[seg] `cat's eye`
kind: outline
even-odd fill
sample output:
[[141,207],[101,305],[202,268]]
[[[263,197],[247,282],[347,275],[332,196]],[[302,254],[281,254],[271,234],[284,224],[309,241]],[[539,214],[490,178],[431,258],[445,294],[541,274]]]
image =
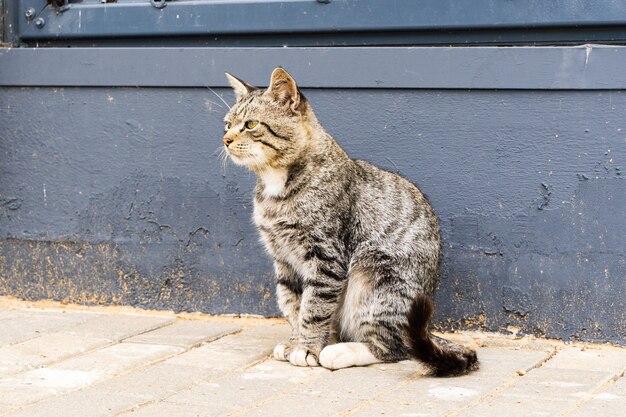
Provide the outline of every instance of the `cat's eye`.
[[229,122],[228,121],[225,125],[224,130],[226,131],[230,130],[231,126],[231,123]]
[[245,125],[245,128],[250,130],[255,128],[258,124],[258,121],[252,120],[248,120],[250,121],[246,121],[244,127]]

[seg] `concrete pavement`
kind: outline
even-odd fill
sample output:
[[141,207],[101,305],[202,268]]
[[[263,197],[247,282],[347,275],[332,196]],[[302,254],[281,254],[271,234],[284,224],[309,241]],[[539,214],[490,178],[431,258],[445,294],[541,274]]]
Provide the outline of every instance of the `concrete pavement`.
[[626,408],[626,348],[595,344],[566,344],[558,341],[471,332],[443,335],[478,348],[481,370],[465,377],[437,378],[425,376],[422,366],[412,361],[341,370],[333,372],[320,368],[298,368],[269,358],[274,344],[287,337],[289,330],[284,321],[255,318],[215,317],[197,314],[176,314],[115,307],[88,308],[50,303],[28,303],[0,297],[0,417],[78,416],[85,417],[113,416],[128,417],[289,416],[464,416],[564,416],[579,417],[624,415]]

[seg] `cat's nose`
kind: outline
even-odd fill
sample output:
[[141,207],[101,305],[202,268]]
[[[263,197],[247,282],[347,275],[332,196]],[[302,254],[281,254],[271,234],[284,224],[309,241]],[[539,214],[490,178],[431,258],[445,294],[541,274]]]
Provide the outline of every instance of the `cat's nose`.
[[233,136],[225,135],[223,139],[223,141],[226,147],[227,147],[235,140],[231,137]]

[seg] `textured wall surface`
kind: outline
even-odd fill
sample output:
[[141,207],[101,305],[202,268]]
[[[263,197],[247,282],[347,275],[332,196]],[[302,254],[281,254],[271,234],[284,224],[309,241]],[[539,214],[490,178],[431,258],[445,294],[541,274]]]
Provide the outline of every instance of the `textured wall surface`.
[[[329,90],[305,90],[324,126],[354,158],[362,158],[412,179],[428,195],[441,220],[444,239],[444,259],[437,301],[437,325],[449,328],[517,329],[551,337],[626,342],[626,132],[626,95],[620,91],[593,91]],[[272,288],[271,265],[258,240],[251,218],[252,174],[219,158],[225,105],[207,89],[59,88],[0,88],[0,293],[31,299],[50,298],[82,303],[130,304],[144,307],[224,313],[277,314]],[[229,103],[234,99],[229,89],[216,89]]]

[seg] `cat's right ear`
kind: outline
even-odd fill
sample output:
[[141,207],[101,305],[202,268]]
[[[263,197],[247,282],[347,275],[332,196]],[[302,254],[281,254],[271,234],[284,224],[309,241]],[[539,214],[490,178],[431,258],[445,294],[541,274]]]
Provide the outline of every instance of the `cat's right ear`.
[[237,98],[238,99],[256,89],[256,88],[226,72],[224,72],[230,84],[234,91]]
[[273,71],[271,76],[270,85],[267,90],[267,93],[271,95],[276,101],[283,105],[288,104],[292,112],[296,112],[301,102],[301,97],[295,81],[290,74],[281,67],[278,67]]

